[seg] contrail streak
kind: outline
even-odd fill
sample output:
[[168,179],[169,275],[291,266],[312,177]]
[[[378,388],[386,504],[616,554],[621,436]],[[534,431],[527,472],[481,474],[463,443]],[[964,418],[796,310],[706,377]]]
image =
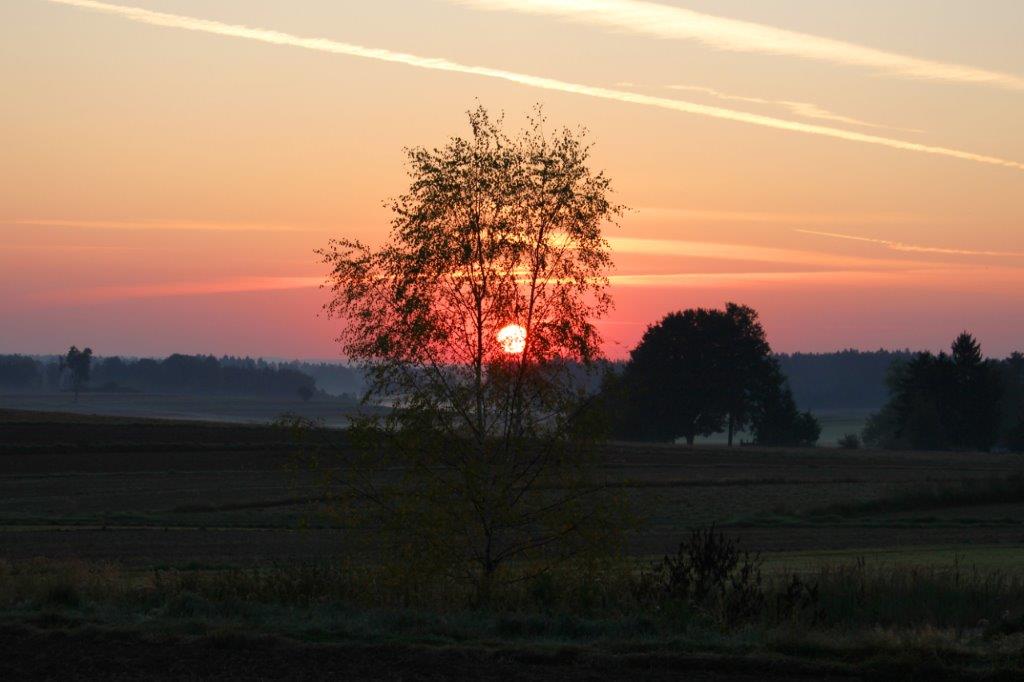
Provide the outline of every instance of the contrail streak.
[[897,130],[907,132],[922,133],[922,130],[903,128],[869,122],[861,119],[842,115],[829,111],[814,103],[788,100],[777,100],[729,94],[706,86],[686,85],[675,84],[666,86],[668,89],[703,93],[719,99],[769,105],[785,108],[792,114],[803,117],[830,121],[834,123],[839,123],[879,129]]
[[958,268],[939,267],[895,270],[815,270],[683,273],[612,275],[609,280],[618,287],[645,287],[662,288],[685,287],[725,287],[729,289],[777,284],[792,284],[826,286],[856,287],[899,286],[910,284],[925,285],[957,291],[980,290],[977,283],[995,281],[1013,291],[1023,291],[1024,275],[1020,269],[1006,267],[993,269],[988,267]]
[[638,207],[636,218],[699,222],[732,222],[802,224],[812,224],[819,225],[823,223],[845,225],[870,223],[901,224],[925,222],[925,217],[905,212],[791,212],[769,211],[744,211],[712,209],[669,208],[663,207]]
[[467,65],[441,58],[431,58],[377,48],[372,48],[321,38],[309,38],[272,30],[256,28],[88,0],[45,0],[52,3],[72,6],[112,14],[141,23],[246,39],[272,44],[288,46],[400,64],[425,69],[473,75],[502,80],[540,89],[582,95],[602,99],[636,104],[765,127],[852,141],[1024,170],[1024,163],[1011,160],[944,147],[928,145],[825,126],[810,124],[684,101],[581,84],[486,67]]
[[737,243],[724,243],[652,238],[619,237],[613,236],[608,238],[612,251],[618,254],[677,257],[681,256],[713,260],[763,262],[777,264],[795,264],[825,268],[891,269],[896,268],[921,267],[921,260],[889,258],[867,258],[793,249],[789,249]]
[[896,241],[850,235],[839,233],[801,229],[794,229],[795,232],[806,234],[881,245],[893,251],[908,252],[929,253],[947,255],[982,256],[999,257],[1024,258],[1024,252],[979,250],[957,249],[909,244]]
[[918,58],[843,41],[698,12],[679,7],[638,0],[452,0],[457,3],[487,10],[509,11],[554,17],[575,22],[664,39],[694,40],[717,49],[740,52],[782,55],[868,68],[886,74],[914,79],[990,85],[1009,90],[1024,90],[1024,77],[968,66]]

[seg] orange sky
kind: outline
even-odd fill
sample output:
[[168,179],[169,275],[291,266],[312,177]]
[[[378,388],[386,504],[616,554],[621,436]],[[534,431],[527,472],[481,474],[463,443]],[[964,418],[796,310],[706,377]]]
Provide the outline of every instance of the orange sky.
[[379,0],[375,1],[141,0],[121,5],[80,0],[8,0],[0,5],[0,151],[0,352],[56,352],[75,342],[105,354],[160,355],[177,351],[334,358],[333,323],[317,318],[322,270],[311,252],[338,234],[380,243],[389,219],[380,202],[403,190],[402,146],[439,144],[465,129],[464,112],[478,100],[518,125],[533,103],[542,101],[553,124],[586,124],[596,144],[594,160],[614,178],[618,199],[635,210],[610,234],[618,267],[612,288],[619,305],[603,327],[611,355],[623,355],[649,323],[670,310],[735,300],[758,308],[776,350],[945,346],[963,327],[976,332],[992,355],[1024,348],[1024,139],[1019,124],[1024,108],[1024,7],[1016,0],[963,1],[671,0]]

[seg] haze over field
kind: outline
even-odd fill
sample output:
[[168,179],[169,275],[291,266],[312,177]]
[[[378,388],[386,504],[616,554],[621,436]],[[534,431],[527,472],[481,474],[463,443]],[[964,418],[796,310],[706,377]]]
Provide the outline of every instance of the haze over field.
[[315,316],[325,297],[317,287],[325,273],[311,252],[339,233],[380,244],[390,216],[380,202],[404,189],[402,146],[440,144],[452,131],[465,131],[464,112],[478,100],[518,125],[533,103],[541,101],[553,125],[585,123],[593,135],[596,163],[614,178],[618,201],[634,208],[609,235],[617,268],[611,282],[618,308],[601,325],[610,355],[621,358],[649,323],[671,310],[738,300],[759,309],[774,350],[819,351],[847,347],[941,348],[964,327],[975,332],[993,357],[1016,350],[1024,329],[1024,274],[1024,141],[1019,126],[1024,100],[1024,18],[1017,0],[881,2],[638,0],[397,0],[293,3],[183,0],[9,0],[0,6],[0,77],[6,88],[0,115],[0,294],[0,352],[62,352],[73,334],[107,354],[148,355],[201,352],[323,358],[336,356],[333,326]]

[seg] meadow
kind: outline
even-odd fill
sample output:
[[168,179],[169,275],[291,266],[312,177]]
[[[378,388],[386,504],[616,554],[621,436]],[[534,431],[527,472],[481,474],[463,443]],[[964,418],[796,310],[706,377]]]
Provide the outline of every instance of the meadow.
[[[660,678],[734,679],[883,677],[899,672],[936,676],[1013,677],[1024,665],[1024,459],[1008,454],[852,451],[824,447],[802,450],[615,444],[607,446],[603,473],[644,519],[621,555],[599,566],[573,566],[504,594],[499,603],[480,610],[455,588],[411,584],[408,577],[377,570],[351,548],[352,530],[322,514],[322,472],[306,469],[289,432],[267,426],[5,410],[0,416],[0,675],[41,671],[51,676],[129,677],[142,666],[153,676],[179,677],[198,668],[240,678],[261,674],[293,678],[353,674],[391,678],[463,676],[585,679],[602,670]],[[659,591],[644,598],[641,579],[665,554],[672,554],[693,528],[713,526],[761,558],[763,601],[756,615],[734,622],[713,609],[682,608]]]

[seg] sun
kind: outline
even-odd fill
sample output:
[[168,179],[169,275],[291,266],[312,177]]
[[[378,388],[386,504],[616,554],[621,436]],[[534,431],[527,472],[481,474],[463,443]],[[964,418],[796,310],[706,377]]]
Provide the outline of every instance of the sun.
[[526,343],[526,329],[520,325],[516,324],[509,324],[498,331],[496,337],[504,352],[508,354],[520,354],[524,352]]

